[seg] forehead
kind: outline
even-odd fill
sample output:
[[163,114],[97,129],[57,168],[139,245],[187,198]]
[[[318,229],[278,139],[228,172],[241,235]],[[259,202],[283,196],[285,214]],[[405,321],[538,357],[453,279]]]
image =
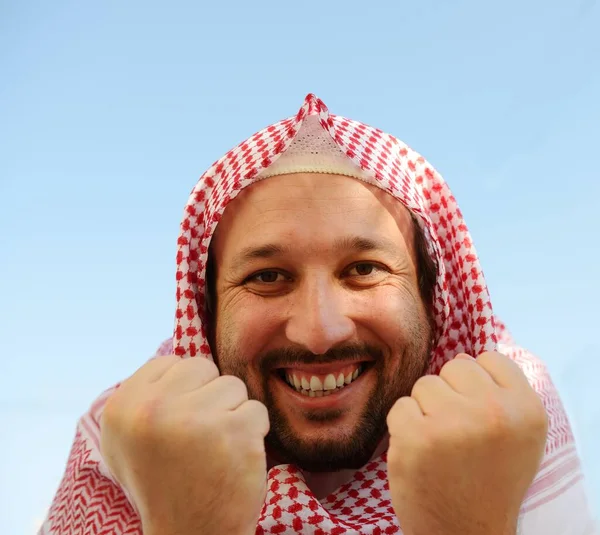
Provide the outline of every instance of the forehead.
[[311,244],[316,248],[327,245],[332,240],[359,237],[376,239],[384,236],[410,249],[413,232],[412,220],[407,208],[383,190],[354,178],[344,176],[318,173],[296,173],[268,178],[253,184],[241,192],[226,208],[213,237],[213,246],[223,253],[232,253],[249,245],[257,245],[274,241],[295,244],[299,247]]

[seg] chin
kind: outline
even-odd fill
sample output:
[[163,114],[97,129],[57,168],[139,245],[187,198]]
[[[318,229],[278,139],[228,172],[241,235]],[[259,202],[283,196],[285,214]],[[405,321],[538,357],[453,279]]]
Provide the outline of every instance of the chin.
[[[271,444],[281,462],[292,464],[305,471],[314,473],[333,472],[349,469],[359,469],[371,460],[378,444],[365,448],[357,448],[355,444],[348,444],[342,445],[338,442],[330,441],[325,441],[317,444],[312,443],[296,444],[296,448],[289,445]],[[284,451],[280,449],[283,445]]]
[[347,384],[339,385],[327,395],[312,397],[296,388],[286,375],[277,372],[270,374],[264,384],[264,401],[269,411],[271,427],[266,439],[267,447],[277,461],[291,464],[310,472],[329,472],[347,469],[359,469],[371,460],[387,431],[386,420],[390,400],[394,398],[387,392],[379,372],[373,363],[361,364],[358,372]]
[[[359,469],[370,461],[385,435],[386,429],[385,418],[376,421],[370,418],[357,416],[353,414],[337,415],[331,414],[329,421],[306,421],[299,427],[273,414],[271,429],[266,438],[267,447],[278,461],[292,464],[303,470],[310,472],[330,472],[348,469]],[[318,418],[323,418],[325,414],[320,414]]]

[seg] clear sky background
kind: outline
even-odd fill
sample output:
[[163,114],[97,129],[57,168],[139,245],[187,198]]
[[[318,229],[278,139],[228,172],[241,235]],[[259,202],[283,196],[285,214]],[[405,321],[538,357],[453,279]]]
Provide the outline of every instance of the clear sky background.
[[507,323],[518,341],[546,360],[568,409],[584,465],[593,508],[600,512],[599,266],[600,6],[596,0],[482,2],[474,0],[240,2],[100,2],[0,0],[0,495],[0,532],[8,535],[33,534],[61,478],[77,419],[101,391],[140,367],[173,328],[175,243],[183,207],[194,182],[215,159],[257,130],[298,110],[307,92],[317,93],[334,113],[357,119],[392,133],[425,155],[451,185],[474,236],[497,312]]

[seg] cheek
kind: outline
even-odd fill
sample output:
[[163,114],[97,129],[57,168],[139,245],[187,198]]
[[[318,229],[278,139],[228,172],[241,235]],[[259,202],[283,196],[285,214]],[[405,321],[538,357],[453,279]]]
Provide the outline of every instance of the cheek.
[[369,328],[373,331],[394,350],[398,344],[407,344],[415,337],[416,331],[420,332],[427,323],[425,310],[417,294],[409,289],[390,285],[379,288],[370,295],[362,304],[361,309],[362,322],[369,322]]
[[277,316],[266,307],[257,307],[256,303],[246,302],[237,302],[230,307],[226,306],[218,311],[216,323],[216,347],[219,363],[224,369],[228,368],[232,359],[248,363],[253,361],[258,354],[265,351],[267,345],[274,337],[278,327]]

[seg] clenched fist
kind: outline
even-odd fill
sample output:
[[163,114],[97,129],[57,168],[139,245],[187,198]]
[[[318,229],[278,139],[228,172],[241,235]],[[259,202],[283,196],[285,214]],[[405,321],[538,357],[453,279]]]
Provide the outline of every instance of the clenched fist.
[[517,365],[504,355],[489,351],[474,359],[467,355],[460,355],[445,365],[438,376],[425,376],[417,381],[410,396],[399,399],[390,412],[387,420],[390,437],[388,456],[388,473],[393,505],[405,535],[514,535],[521,503],[539,467],[544,451],[547,429],[547,417],[542,403]]
[[267,409],[260,402],[249,400],[245,384],[234,376],[220,376],[216,366],[204,358],[183,359],[174,356],[156,358],[145,365],[119,387],[107,402],[101,421],[101,452],[114,476],[128,491],[139,511],[145,535],[177,535],[197,533],[224,533],[238,535],[254,533],[266,491],[266,461],[264,438],[269,428]]

